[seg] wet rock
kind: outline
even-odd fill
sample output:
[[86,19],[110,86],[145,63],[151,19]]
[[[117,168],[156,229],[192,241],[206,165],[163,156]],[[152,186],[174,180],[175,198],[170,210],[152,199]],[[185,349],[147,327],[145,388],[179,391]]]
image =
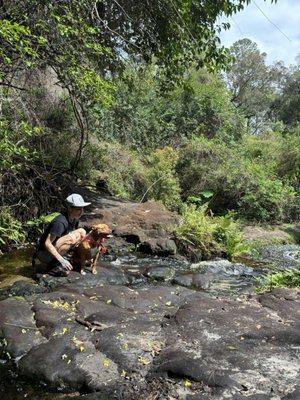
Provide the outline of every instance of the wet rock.
[[265,263],[271,264],[279,270],[283,270],[289,268],[296,268],[299,264],[299,258],[300,250],[299,245],[283,245],[279,246],[272,245],[274,246],[269,246],[261,248],[257,257],[257,261],[261,261]]
[[25,281],[17,281],[3,292],[4,297],[13,296],[21,296],[19,297],[29,296],[34,294],[43,293],[48,290],[46,288],[36,284],[34,281],[29,281],[31,282]]
[[154,267],[148,270],[146,274],[149,278],[159,281],[169,281],[174,277],[175,273],[175,272],[172,268],[168,267],[161,267],[157,266],[159,267]]
[[46,343],[34,348],[21,359],[20,364],[20,374],[41,383],[46,384],[49,388],[53,388],[65,391],[74,391],[84,388],[91,391],[99,391],[102,387],[116,383],[120,378],[116,364],[101,353],[97,351],[91,342],[87,341],[83,341],[81,337],[77,338],[68,336],[67,338],[55,338]]
[[211,290],[218,293],[229,291],[233,289],[241,291],[248,286],[252,286],[257,274],[253,269],[242,264],[232,263],[230,261],[222,259],[205,261],[189,265],[188,269],[189,273],[183,273],[182,275],[178,275],[173,279],[173,283],[176,283],[182,286],[204,290]]
[[181,286],[187,287],[191,287],[193,284],[193,274],[183,274],[185,275],[181,275],[175,276],[172,282]]
[[[103,283],[101,279],[87,283],[84,279],[74,279],[75,273],[70,280],[61,281],[50,293],[35,293],[20,299],[16,297],[0,302],[0,329],[3,356],[7,352],[18,361],[18,372],[26,378],[45,385],[48,389],[69,392],[80,391],[84,392],[95,391],[110,398],[134,400],[159,393],[167,398],[222,399],[265,398],[289,396],[297,397],[297,383],[299,379],[299,291],[278,289],[268,294],[236,297],[214,297],[204,292],[160,284],[132,288],[127,286]],[[191,278],[198,277],[201,284],[201,272],[196,269]],[[22,333],[20,326],[14,326],[17,320],[19,325],[26,325],[26,332]],[[159,260],[153,259],[153,268],[160,268]],[[123,271],[116,264],[112,272]],[[135,262],[133,258],[127,258],[128,265]],[[148,265],[144,259],[143,268]]]
[[0,314],[0,352],[2,356],[7,359],[22,357],[25,354],[32,348],[46,341],[45,339],[35,325],[34,314],[31,308],[31,304],[27,302],[22,298],[15,297],[1,301]]

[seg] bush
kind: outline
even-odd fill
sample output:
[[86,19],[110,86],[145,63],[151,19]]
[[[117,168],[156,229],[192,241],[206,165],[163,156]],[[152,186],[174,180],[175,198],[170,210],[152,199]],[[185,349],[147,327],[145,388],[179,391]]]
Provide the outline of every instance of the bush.
[[16,219],[12,216],[8,207],[3,207],[0,212],[0,255],[2,251],[7,251],[12,244],[17,244],[22,243],[25,239],[25,232],[22,223]]
[[176,176],[175,169],[178,157],[178,155],[176,151],[170,147],[166,147],[155,151],[148,157],[148,165],[147,176],[148,180],[151,184],[148,189],[145,198],[159,200],[169,209],[177,209],[180,204],[180,189],[178,177]]
[[238,223],[233,220],[231,215],[227,215],[222,217],[214,217],[207,215],[207,207],[204,205],[198,208],[194,205],[188,205],[184,204],[182,210],[182,215],[183,219],[182,223],[175,231],[176,240],[181,250],[193,259],[208,259],[215,255],[225,255],[231,260],[249,251],[249,246],[243,242],[241,231]]
[[100,182],[104,182],[110,194],[123,198],[140,201],[149,184],[147,179],[145,166],[143,165],[137,152],[127,149],[119,143],[113,142],[102,142],[94,144],[87,149],[89,156],[82,159],[79,174],[86,184],[90,183],[96,185]]
[[280,221],[289,219],[295,198],[295,193],[291,186],[282,182],[273,171],[256,161],[242,157],[241,145],[231,148],[223,142],[201,138],[195,138],[185,143],[180,150],[177,167],[180,183],[185,199],[191,196],[198,196],[202,192],[212,192],[213,195],[209,202],[209,206],[216,214],[223,214],[231,210],[238,212],[240,217],[265,221]]
[[294,287],[300,287],[300,268],[295,269],[287,270],[267,275],[266,279],[264,281],[260,281],[260,286],[259,284],[258,291],[261,292],[270,291],[275,288]]

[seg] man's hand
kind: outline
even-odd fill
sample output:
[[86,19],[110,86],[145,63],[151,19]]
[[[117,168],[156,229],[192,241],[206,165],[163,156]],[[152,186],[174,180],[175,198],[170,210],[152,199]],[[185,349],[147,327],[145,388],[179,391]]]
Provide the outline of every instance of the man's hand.
[[60,263],[63,267],[64,268],[67,270],[72,270],[73,268],[73,267],[69,261],[62,257],[59,260]]

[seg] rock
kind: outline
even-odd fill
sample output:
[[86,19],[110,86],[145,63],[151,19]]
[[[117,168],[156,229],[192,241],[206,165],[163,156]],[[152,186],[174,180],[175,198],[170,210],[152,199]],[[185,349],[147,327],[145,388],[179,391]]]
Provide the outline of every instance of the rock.
[[[68,279],[58,278],[58,283],[52,285],[51,292],[25,294],[25,298],[13,297],[0,302],[0,322],[1,352],[3,357],[11,357],[16,361],[17,371],[22,377],[43,385],[49,390],[64,392],[99,392],[99,397],[116,398],[127,400],[136,400],[159,393],[166,398],[180,398],[221,400],[225,398],[232,399],[253,399],[276,398],[296,399],[298,394],[299,368],[299,290],[277,289],[270,293],[258,295],[236,297],[222,296],[214,297],[206,293],[181,287],[168,286],[164,283],[149,284],[134,288],[119,284],[108,284],[109,278],[118,283],[127,279],[117,262],[111,268],[99,267],[100,277],[79,277],[73,272]],[[162,264],[161,259],[152,259],[152,265],[149,270],[149,260],[142,259],[141,266],[143,273],[152,269],[160,274],[172,269],[173,262]],[[205,284],[205,275],[196,268],[193,274],[181,275],[199,287]],[[240,269],[225,262],[226,270],[240,273]],[[127,257],[128,268],[137,261],[133,257]],[[215,277],[213,266],[208,267],[208,271]]]
[[175,271],[170,267],[161,267],[157,266],[159,267],[154,267],[148,270],[146,274],[149,278],[159,281],[169,281],[174,277],[175,273]]
[[4,297],[13,296],[17,296],[22,297],[44,292],[48,290],[47,289],[41,286],[36,284],[37,283],[32,280],[25,281],[21,280],[19,280],[6,289],[3,293]]
[[[63,391],[72,391],[79,390],[83,388],[93,391],[99,391],[104,386],[117,382],[120,378],[116,364],[101,353],[96,351],[92,343],[88,341],[83,341],[81,336],[75,339],[69,336],[68,337],[56,338],[51,339],[46,343],[34,348],[23,357],[20,362],[20,374],[41,383],[45,384],[50,388]],[[76,345],[77,340],[80,344]]]
[[0,352],[2,356],[7,359],[15,358],[16,359],[21,357],[25,354],[32,348],[46,342],[46,340],[37,328],[35,324],[34,315],[33,311],[31,309],[31,304],[29,303],[23,298],[15,297],[1,301],[0,314]]
[[[116,238],[121,238],[129,243],[139,247],[140,251],[150,254],[163,255],[172,255],[176,253],[177,249],[174,240],[170,237],[173,229],[179,223],[179,216],[175,213],[168,211],[161,203],[153,201],[149,201],[145,203],[129,203],[119,201],[119,203],[108,203],[98,204],[99,206],[94,209],[92,213],[86,215],[84,218],[85,223],[89,226],[93,224],[102,222],[107,224],[113,229],[113,233]],[[115,240],[107,241],[108,246]]]

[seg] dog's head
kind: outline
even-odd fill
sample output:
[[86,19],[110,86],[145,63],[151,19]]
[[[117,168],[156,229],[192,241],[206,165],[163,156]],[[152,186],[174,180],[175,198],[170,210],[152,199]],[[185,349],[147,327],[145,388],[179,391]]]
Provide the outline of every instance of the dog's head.
[[112,231],[107,224],[97,224],[92,226],[92,233],[93,237],[98,238],[105,237],[109,237],[107,236],[111,235]]

